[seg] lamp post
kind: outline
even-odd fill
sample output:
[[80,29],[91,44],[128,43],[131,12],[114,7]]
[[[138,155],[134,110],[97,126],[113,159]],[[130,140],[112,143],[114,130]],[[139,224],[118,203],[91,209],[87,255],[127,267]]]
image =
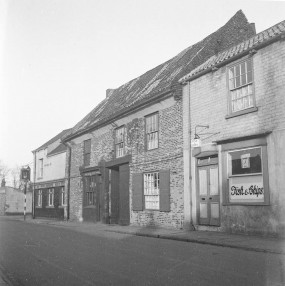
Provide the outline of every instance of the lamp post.
[[24,182],[24,222],[26,218],[26,194],[27,184],[30,180],[30,172],[31,170],[29,166],[27,168],[23,167],[21,170],[21,180],[25,181]]

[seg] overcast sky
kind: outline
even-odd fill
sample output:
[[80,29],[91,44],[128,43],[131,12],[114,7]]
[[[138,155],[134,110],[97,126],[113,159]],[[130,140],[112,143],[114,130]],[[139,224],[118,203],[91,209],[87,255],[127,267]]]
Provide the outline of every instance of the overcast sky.
[[0,0],[0,123],[0,160],[12,168],[16,165],[24,165],[33,161],[31,151],[43,144],[63,130],[72,127],[105,98],[106,89],[119,87],[123,84],[173,57],[184,49],[199,41],[226,23],[241,8],[249,21],[256,23],[257,33],[285,19],[285,1],[235,1],[146,0]]

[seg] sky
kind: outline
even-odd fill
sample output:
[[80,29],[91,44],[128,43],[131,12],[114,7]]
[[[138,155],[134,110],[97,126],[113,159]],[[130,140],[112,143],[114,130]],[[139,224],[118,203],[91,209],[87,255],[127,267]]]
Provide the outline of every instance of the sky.
[[40,146],[63,130],[72,127],[106,97],[106,89],[118,87],[173,57],[186,48],[199,41],[222,26],[240,9],[244,12],[249,22],[255,22],[257,33],[285,19],[285,1],[249,1],[212,0],[205,1],[177,0],[5,0],[0,0],[0,160],[11,168],[33,163],[32,151]]

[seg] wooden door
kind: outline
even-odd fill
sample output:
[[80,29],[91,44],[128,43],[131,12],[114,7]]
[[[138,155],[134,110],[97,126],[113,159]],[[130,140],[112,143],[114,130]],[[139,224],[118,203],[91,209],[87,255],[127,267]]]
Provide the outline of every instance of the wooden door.
[[208,166],[204,166],[198,167],[198,189],[197,204],[199,224],[203,225],[207,225],[220,226],[220,200],[218,180],[218,165],[210,165]]
[[120,195],[119,204],[119,224],[124,225],[129,225],[130,221],[130,217],[129,196],[129,164],[124,164],[119,167],[119,182]]

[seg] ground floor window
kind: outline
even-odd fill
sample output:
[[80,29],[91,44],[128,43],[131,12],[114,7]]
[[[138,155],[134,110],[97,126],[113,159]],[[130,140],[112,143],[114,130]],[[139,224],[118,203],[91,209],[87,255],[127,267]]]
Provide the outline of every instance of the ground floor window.
[[86,176],[84,179],[84,187],[85,201],[85,205],[87,206],[96,204],[95,203],[94,197],[95,189],[95,184],[96,186],[95,180],[95,176]]
[[37,206],[40,207],[42,206],[42,190],[38,190],[37,195]]
[[61,196],[61,206],[64,206],[65,204],[65,192],[64,187],[62,187],[60,188],[61,192],[60,190]]
[[159,172],[156,172],[152,173],[148,173],[144,174],[144,193],[145,209],[148,209],[159,210]]
[[48,189],[48,206],[54,206],[54,189],[52,188],[53,189]]
[[[269,189],[268,176],[267,155],[266,138],[260,138],[255,140],[243,141],[226,144],[221,148],[225,150],[223,165],[223,179],[225,182],[226,189],[223,190],[225,194],[224,199],[226,204],[243,204],[248,205],[269,204]],[[259,144],[254,146],[254,142]]]

